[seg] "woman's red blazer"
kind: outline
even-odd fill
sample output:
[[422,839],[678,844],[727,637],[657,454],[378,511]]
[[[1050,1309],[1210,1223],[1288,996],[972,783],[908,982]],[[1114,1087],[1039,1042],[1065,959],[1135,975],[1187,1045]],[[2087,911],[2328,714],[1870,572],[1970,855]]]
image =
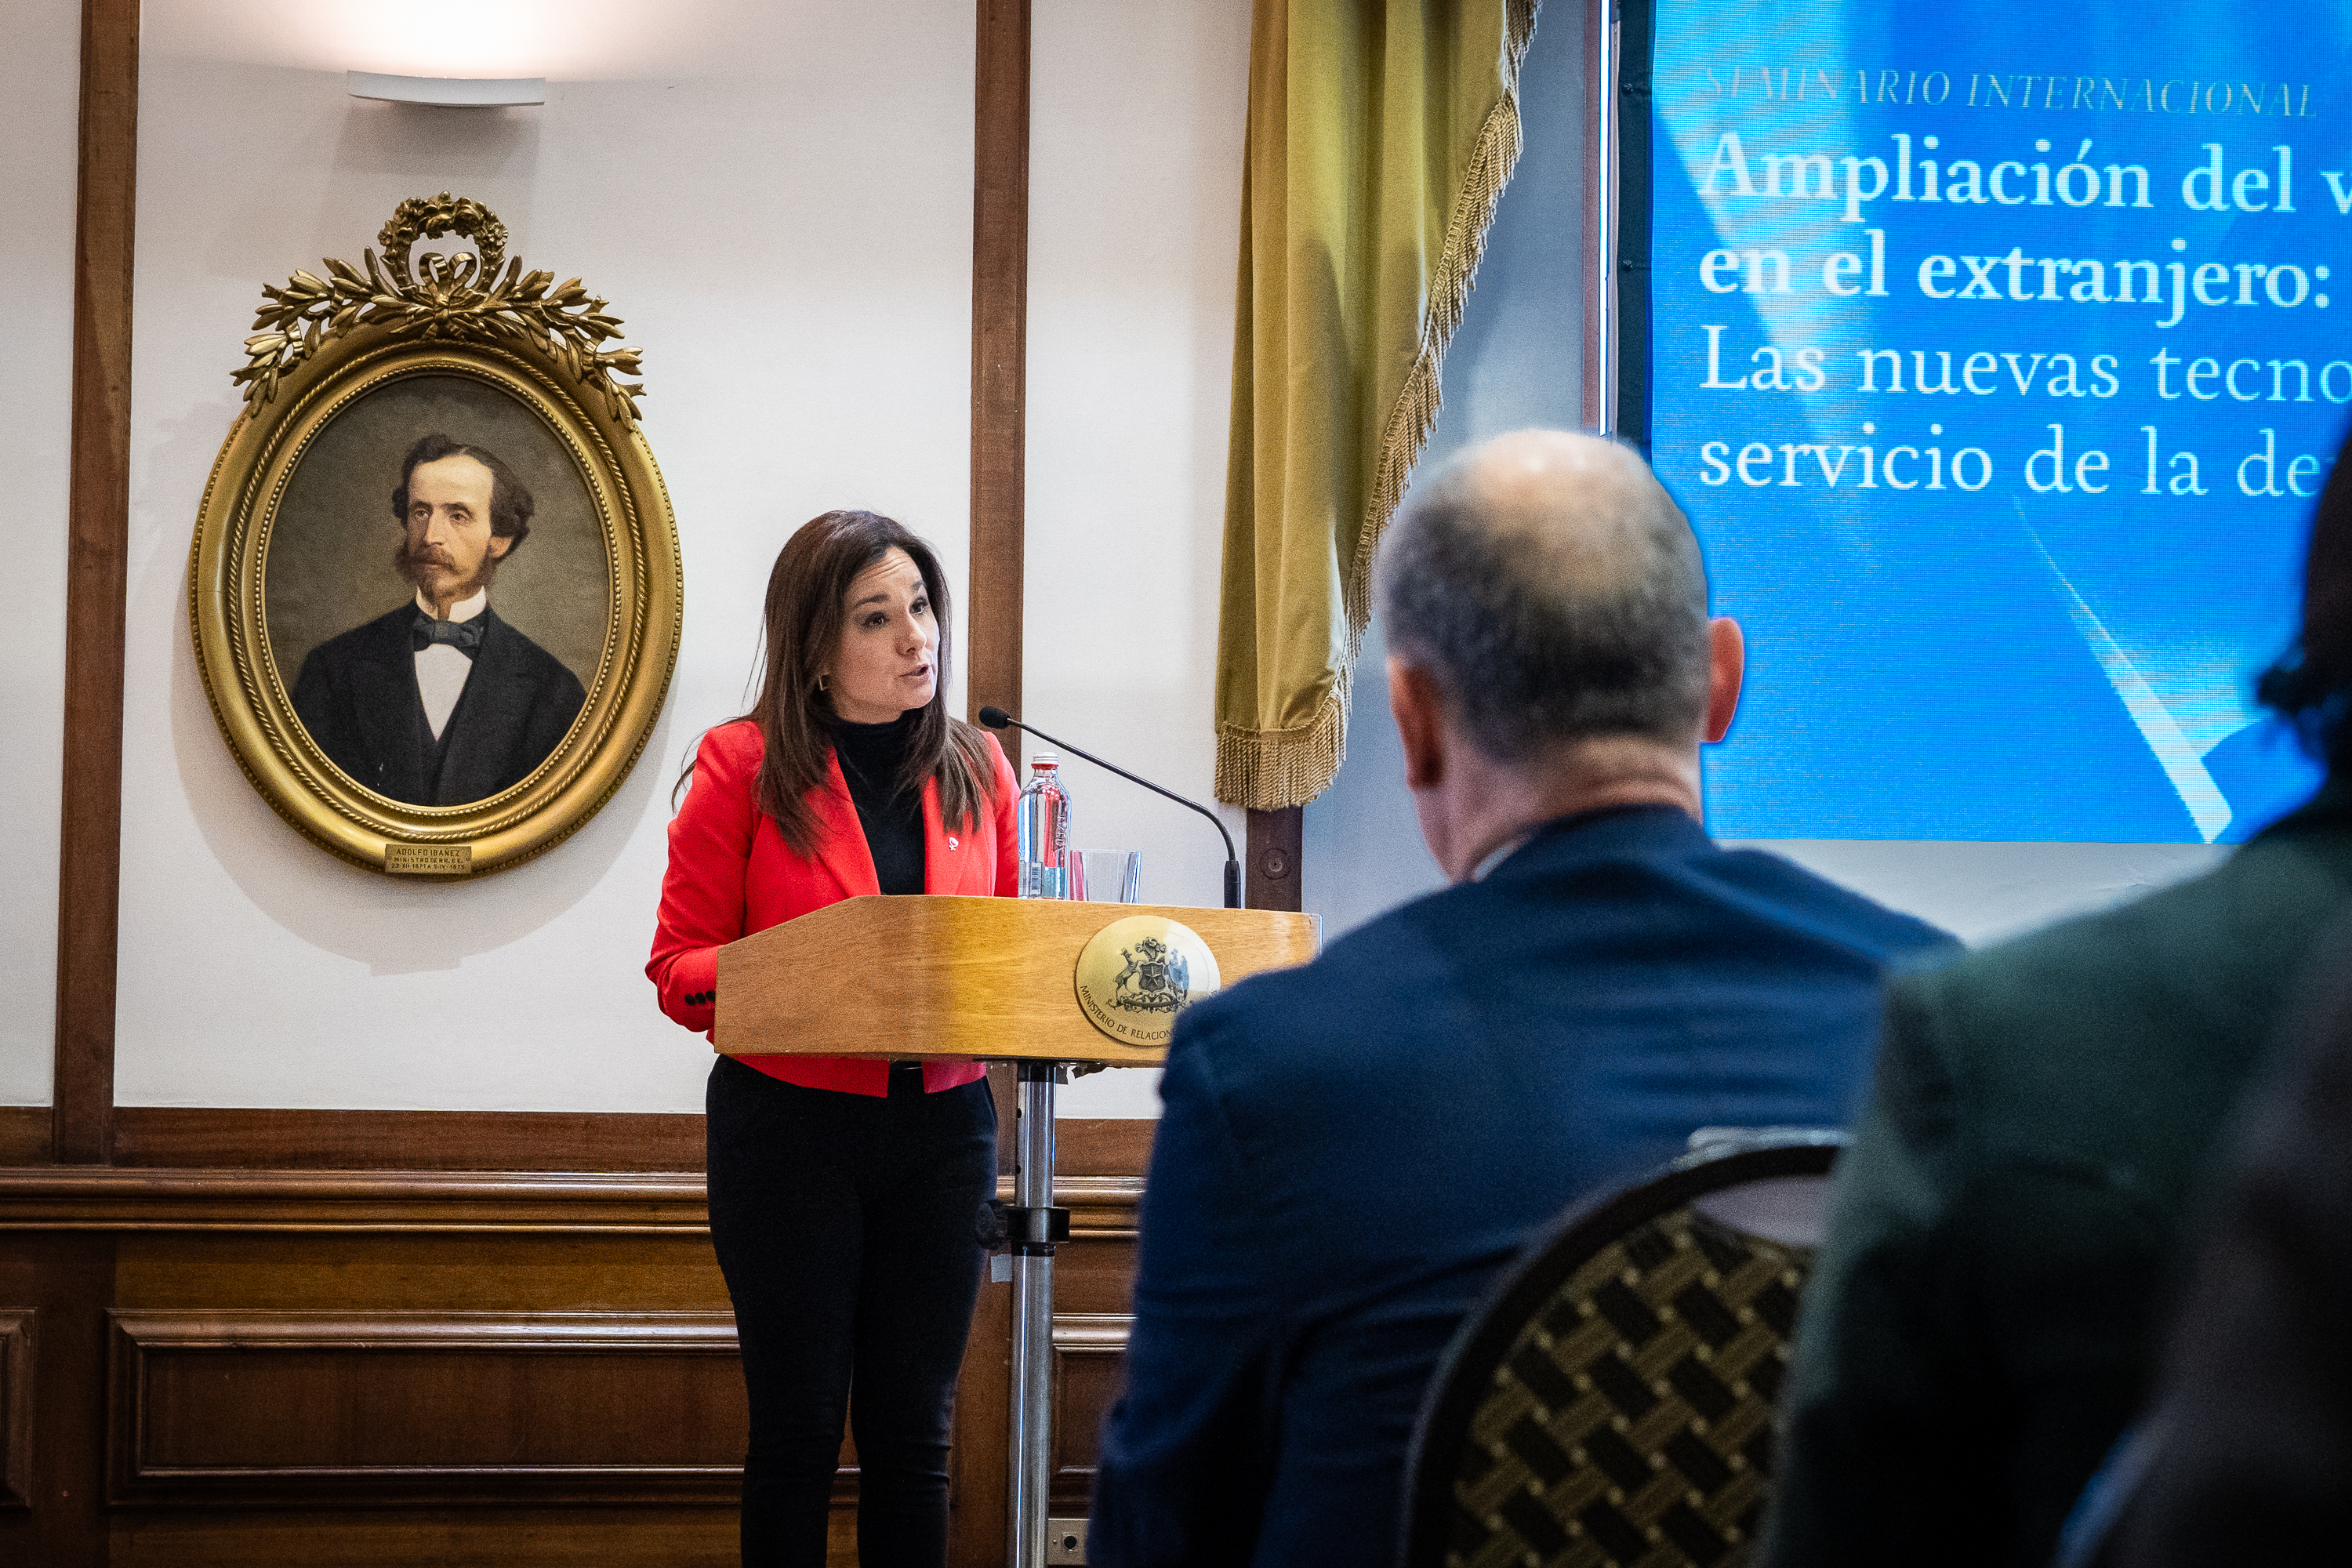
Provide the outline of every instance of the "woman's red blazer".
[[[777,826],[754,805],[754,784],[765,752],[758,725],[747,721],[714,729],[701,742],[688,795],[669,827],[669,856],[647,974],[656,986],[662,1010],[677,1023],[709,1035],[715,1026],[716,951],[730,942],[847,898],[879,894],[877,874],[863,830],[836,759],[828,758],[828,783],[806,796],[820,823],[813,858],[789,849]],[[943,827],[936,781],[924,787],[925,893],[1012,897],[1018,892],[1014,824],[1019,783],[992,735],[984,737],[994,769],[992,795],[969,826]],[[737,1058],[783,1081],[808,1087],[880,1096],[887,1093],[887,1062],[853,1058],[774,1055]],[[924,1063],[926,1091],[954,1088],[984,1076],[981,1063],[934,1058]]]

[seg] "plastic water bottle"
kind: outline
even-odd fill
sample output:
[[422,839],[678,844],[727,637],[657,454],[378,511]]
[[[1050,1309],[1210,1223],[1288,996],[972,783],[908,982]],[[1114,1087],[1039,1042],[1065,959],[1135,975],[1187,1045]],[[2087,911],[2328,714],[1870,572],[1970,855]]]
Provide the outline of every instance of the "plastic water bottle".
[[1057,756],[1042,752],[1031,760],[1032,781],[1022,793],[1017,810],[1017,850],[1020,866],[1020,897],[1026,899],[1066,899],[1071,896],[1069,879],[1069,797],[1060,779]]

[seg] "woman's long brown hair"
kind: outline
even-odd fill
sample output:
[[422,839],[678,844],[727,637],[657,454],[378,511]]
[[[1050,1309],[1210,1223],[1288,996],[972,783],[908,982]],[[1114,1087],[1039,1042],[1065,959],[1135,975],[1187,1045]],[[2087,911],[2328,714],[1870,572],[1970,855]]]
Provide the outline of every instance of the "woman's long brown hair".
[[[840,644],[846,595],[855,579],[894,547],[904,552],[919,568],[938,628],[934,695],[914,728],[898,787],[911,792],[936,779],[943,824],[968,831],[983,802],[992,803],[997,783],[984,732],[949,715],[946,707],[951,656],[950,605],[945,577],[930,547],[899,522],[869,510],[845,510],[823,513],[796,531],[781,551],[772,571],[765,600],[763,675],[753,710],[726,722],[754,721],[760,728],[765,752],[755,789],[755,805],[775,820],[788,847],[805,858],[813,852],[820,822],[804,796],[828,782],[834,714],[830,697],[818,684],[821,672]],[[690,761],[679,782],[684,785],[693,768]]]

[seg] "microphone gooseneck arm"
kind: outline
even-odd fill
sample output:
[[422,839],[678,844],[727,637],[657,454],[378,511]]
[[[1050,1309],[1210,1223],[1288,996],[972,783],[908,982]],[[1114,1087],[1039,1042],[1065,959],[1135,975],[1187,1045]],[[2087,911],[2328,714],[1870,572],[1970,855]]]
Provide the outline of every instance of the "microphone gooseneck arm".
[[977,712],[981,723],[992,729],[1016,728],[1206,817],[1218,829],[1227,852],[1224,871],[1224,908],[1243,908],[1239,864],[1230,833],[1220,817],[1209,808],[1023,722],[996,706],[982,706]]

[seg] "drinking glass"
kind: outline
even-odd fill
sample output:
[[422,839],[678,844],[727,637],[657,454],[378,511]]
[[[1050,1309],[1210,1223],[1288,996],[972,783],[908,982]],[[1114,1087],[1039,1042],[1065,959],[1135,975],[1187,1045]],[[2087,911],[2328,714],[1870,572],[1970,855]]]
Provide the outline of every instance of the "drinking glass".
[[1133,850],[1077,850],[1070,856],[1071,889],[1068,898],[1088,901],[1134,903],[1140,902],[1140,852]]

